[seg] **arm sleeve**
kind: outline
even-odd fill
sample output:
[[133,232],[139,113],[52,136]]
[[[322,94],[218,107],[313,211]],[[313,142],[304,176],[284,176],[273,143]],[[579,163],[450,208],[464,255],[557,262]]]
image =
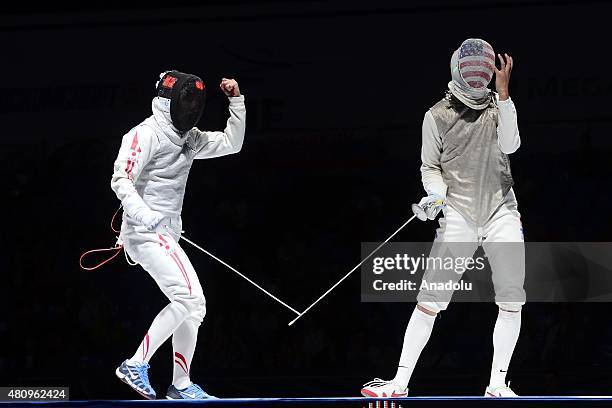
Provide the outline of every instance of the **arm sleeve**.
[[144,211],[150,211],[150,209],[136,191],[134,183],[138,178],[143,168],[150,160],[154,153],[159,147],[159,142],[156,137],[152,132],[136,128],[126,134],[123,138],[120,150],[114,164],[114,171],[111,180],[111,187],[122,204],[125,212],[139,222]]
[[440,163],[442,148],[442,141],[440,136],[433,116],[428,110],[423,120],[422,133],[422,143],[421,156],[422,164],[420,168],[421,172],[423,186],[428,195],[434,193],[446,198],[447,187],[443,180]]
[[206,159],[237,153],[241,150],[243,144],[246,124],[246,109],[243,95],[236,97],[229,97],[229,109],[230,115],[226,127],[223,132],[198,131],[196,159]]
[[[498,145],[503,153],[508,154],[516,152],[521,145],[521,141],[518,126],[516,109],[512,100],[509,98],[504,101],[497,101],[498,105],[499,117],[497,130],[498,138]],[[497,94],[495,98],[499,98]]]

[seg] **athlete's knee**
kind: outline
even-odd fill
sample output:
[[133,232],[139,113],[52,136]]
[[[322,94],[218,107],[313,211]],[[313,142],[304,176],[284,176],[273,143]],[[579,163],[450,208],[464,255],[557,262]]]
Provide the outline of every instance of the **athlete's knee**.
[[206,314],[207,309],[206,308],[206,298],[202,295],[200,295],[193,301],[194,307],[191,312],[190,317],[200,323],[202,322]]
[[450,302],[452,292],[447,291],[425,290],[421,290],[418,294],[416,299],[418,304],[428,310],[437,314],[441,311],[446,310]]
[[448,303],[440,302],[432,302],[418,301],[416,308],[422,312],[429,315],[434,316],[441,311],[446,310]]
[[186,310],[188,314],[198,313],[200,314],[205,313],[205,300],[203,295],[199,293],[194,293],[191,289],[187,288],[178,287],[171,291],[171,301],[175,302],[182,305]]
[[519,312],[522,310],[522,306],[525,302],[496,302],[496,303],[500,310],[508,312]]
[[500,289],[496,289],[495,300],[496,304],[502,309],[508,311],[520,311],[526,300],[526,293],[522,285],[508,285]]

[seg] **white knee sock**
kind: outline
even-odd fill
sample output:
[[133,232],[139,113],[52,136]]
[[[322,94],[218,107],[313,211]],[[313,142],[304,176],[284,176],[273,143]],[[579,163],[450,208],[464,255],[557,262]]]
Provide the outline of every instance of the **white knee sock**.
[[423,312],[416,307],[406,328],[403,346],[397,373],[393,381],[403,388],[406,388],[418,359],[424,347],[427,343],[430,337],[436,317]]
[[174,301],[168,305],[156,316],[142,342],[129,362],[144,362],[148,363],[152,356],[162,344],[166,341],[189,314],[188,310],[181,303]]
[[190,374],[189,376],[191,364],[196,347],[198,330],[200,323],[188,317],[176,330],[173,334],[172,343],[173,341],[173,353],[174,361],[173,380],[172,384],[178,389],[183,389],[191,385]]
[[519,336],[521,324],[521,312],[509,312],[500,309],[493,333],[493,342],[494,350],[490,381],[490,386],[496,387],[505,385],[506,375],[510,362],[515,347]]

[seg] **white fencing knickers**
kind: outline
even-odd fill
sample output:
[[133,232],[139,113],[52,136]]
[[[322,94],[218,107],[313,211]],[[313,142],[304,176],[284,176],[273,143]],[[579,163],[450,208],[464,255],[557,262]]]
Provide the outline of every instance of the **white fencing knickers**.
[[[444,217],[439,220],[440,226],[437,230],[430,257],[443,257],[450,252],[454,258],[472,258],[481,242],[491,267],[496,303],[500,308],[510,311],[520,311],[526,296],[523,286],[525,277],[525,258],[523,230],[514,194],[511,189],[504,201],[490,218],[485,225],[479,228],[467,223],[461,214],[447,204],[444,210]],[[436,313],[447,308],[452,292],[448,291],[422,290],[417,297],[418,303]],[[437,281],[439,271],[428,269],[425,273],[423,279],[429,281]],[[462,277],[454,273],[457,281]]]
[[206,302],[198,277],[186,254],[177,242],[178,236],[174,237],[168,233],[162,234],[147,231],[141,226],[123,228],[121,237],[128,255],[149,273],[170,302],[156,317],[132,359],[148,362],[157,349],[172,335],[174,352],[174,378],[173,385],[180,389],[190,385],[189,372],[197,340],[197,331],[206,313]]

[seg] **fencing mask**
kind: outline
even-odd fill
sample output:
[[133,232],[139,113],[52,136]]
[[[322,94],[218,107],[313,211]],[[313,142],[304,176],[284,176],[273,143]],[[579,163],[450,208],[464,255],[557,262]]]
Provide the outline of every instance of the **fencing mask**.
[[470,108],[480,110],[485,108],[489,105],[490,99],[490,91],[487,87],[491,80],[493,75],[493,69],[495,62],[495,54],[491,45],[487,42],[481,39],[467,39],[461,45],[452,55],[450,67],[452,80],[448,83],[448,88],[454,96]]
[[158,96],[162,98],[166,98],[170,100],[170,114],[173,126],[181,132],[186,132],[195,126],[200,119],[204,110],[206,95],[204,82],[197,76],[176,71],[168,71],[163,73],[156,86]]

